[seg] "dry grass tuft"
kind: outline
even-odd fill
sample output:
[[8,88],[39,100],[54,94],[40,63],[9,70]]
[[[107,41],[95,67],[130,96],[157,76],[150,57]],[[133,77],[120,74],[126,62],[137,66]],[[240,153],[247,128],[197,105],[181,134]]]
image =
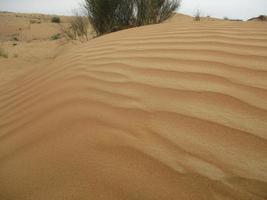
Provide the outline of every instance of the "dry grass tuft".
[[7,58],[8,58],[8,54],[4,51],[4,49],[0,47],[0,57]]
[[89,35],[90,34],[89,31],[90,23],[87,17],[84,16],[80,14],[76,13],[75,15],[77,15],[71,20],[70,25],[71,26],[65,27],[66,26],[61,26],[62,34],[68,39],[84,41],[88,41]]

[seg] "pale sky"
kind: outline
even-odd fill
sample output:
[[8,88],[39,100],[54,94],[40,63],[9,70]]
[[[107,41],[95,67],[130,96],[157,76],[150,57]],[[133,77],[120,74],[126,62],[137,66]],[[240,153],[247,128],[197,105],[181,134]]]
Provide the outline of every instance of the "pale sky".
[[[208,15],[221,18],[225,17],[239,19],[246,19],[257,16],[262,14],[267,15],[267,0],[182,0],[182,6],[178,11],[185,14],[194,15],[198,9],[199,9],[204,16]],[[83,0],[0,0],[0,10],[3,11],[24,12],[39,13],[57,14],[66,15],[70,15],[74,9],[78,7],[79,3]]]

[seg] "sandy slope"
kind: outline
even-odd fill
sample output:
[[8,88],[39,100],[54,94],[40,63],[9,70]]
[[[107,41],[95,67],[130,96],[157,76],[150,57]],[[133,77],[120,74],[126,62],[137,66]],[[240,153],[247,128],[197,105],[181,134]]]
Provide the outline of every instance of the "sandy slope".
[[215,199],[262,200],[267,199],[267,34],[267,24],[259,22],[234,22],[209,19],[199,22],[193,22],[191,17],[179,16],[164,24],[148,26],[119,32],[100,37],[56,58],[52,63],[32,70],[12,81],[6,82],[0,89],[0,200],[44,200],[127,199],[156,199],[165,200],[179,199],[202,200]]
[[[35,68],[38,66],[46,66],[56,58],[60,54],[64,51],[68,50],[68,48],[73,46],[72,43],[68,43],[62,34],[62,27],[68,27],[71,17],[67,17],[61,16],[60,18],[62,23],[59,24],[51,23],[51,17],[53,16],[38,14],[29,14],[7,13],[0,12],[0,51],[2,50],[7,55],[8,59],[3,58],[0,52],[0,85],[4,84],[8,81],[12,80],[25,73],[30,69]],[[51,37],[60,33],[60,38],[57,40],[52,40]]]

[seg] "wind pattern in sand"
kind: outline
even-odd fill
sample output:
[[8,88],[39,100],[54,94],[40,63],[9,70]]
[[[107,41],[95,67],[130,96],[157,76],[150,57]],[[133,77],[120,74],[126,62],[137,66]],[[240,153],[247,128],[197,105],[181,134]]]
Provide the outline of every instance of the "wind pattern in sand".
[[220,20],[195,22],[189,17],[180,15],[165,23],[132,29],[110,34],[94,39],[59,56],[52,63],[29,71],[23,75],[1,86],[0,91],[0,199],[6,200],[89,199],[125,200],[156,199],[162,200],[187,199],[206,200],[210,199],[257,200],[267,199],[267,27],[266,23],[250,22],[233,22]]

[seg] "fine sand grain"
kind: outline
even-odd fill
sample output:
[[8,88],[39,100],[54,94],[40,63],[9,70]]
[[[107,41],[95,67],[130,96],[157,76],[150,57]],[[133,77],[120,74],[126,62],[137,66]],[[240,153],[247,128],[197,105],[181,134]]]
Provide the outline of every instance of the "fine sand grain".
[[[0,87],[0,200],[126,200],[207,200],[211,199],[248,200],[267,200],[267,22],[239,22],[211,19],[195,22],[191,17],[178,15],[166,23],[131,29],[106,35],[71,48],[50,60],[42,60],[38,63],[29,61],[0,58],[0,78],[3,82]],[[18,67],[19,73],[15,72]]]

